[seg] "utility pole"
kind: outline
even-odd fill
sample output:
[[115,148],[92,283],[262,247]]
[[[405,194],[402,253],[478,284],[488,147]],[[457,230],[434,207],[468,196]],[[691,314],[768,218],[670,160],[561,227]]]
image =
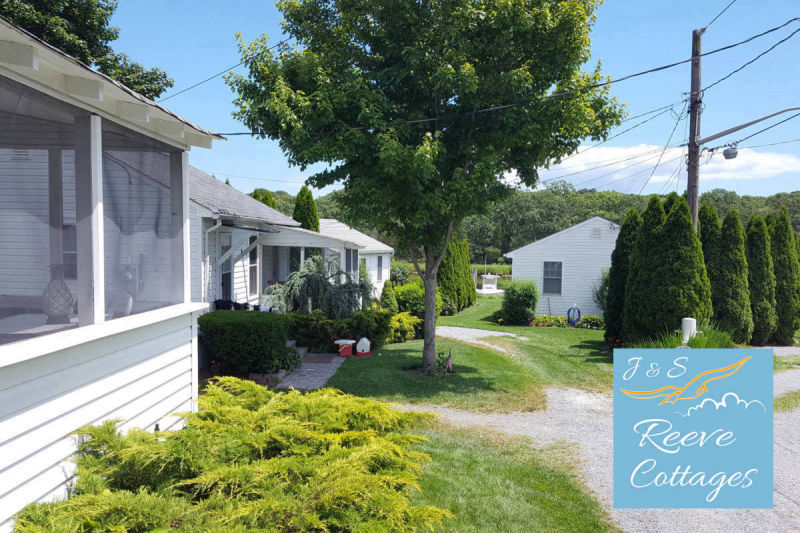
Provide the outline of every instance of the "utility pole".
[[698,225],[699,179],[700,140],[700,123],[702,107],[701,70],[702,36],[705,32],[705,28],[693,30],[692,39],[691,86],[689,100],[690,121],[689,125],[688,156],[687,171],[688,169],[687,193],[688,203],[695,231],[697,231]]

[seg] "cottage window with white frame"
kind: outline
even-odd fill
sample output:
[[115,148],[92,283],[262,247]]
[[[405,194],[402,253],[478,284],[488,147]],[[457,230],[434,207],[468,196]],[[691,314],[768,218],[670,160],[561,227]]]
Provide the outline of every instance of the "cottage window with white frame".
[[[229,258],[222,262],[220,270],[220,291],[221,289],[220,299],[232,300],[232,281],[231,260]],[[227,252],[231,250],[232,244],[232,238],[230,233],[222,233],[220,236],[220,257],[224,256]]]
[[561,294],[562,290],[562,262],[557,262],[545,261],[543,268],[543,277],[542,294]]
[[378,257],[377,255],[377,281],[379,282],[383,280],[383,256],[379,255]]
[[[249,295],[258,295],[258,246],[254,246],[249,253]],[[250,245],[254,245],[258,239],[258,236],[252,235],[249,240]]]

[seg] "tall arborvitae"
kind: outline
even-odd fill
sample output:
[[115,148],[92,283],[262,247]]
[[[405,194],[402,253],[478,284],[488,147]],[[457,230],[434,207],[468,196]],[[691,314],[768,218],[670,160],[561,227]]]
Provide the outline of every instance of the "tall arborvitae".
[[661,234],[662,238],[660,245],[653,259],[660,266],[655,284],[652,288],[657,305],[652,334],[656,334],[664,330],[673,331],[680,328],[682,318],[689,317],[695,318],[699,324],[708,324],[712,316],[711,289],[704,262],[700,241],[692,223],[688,205],[685,199],[679,197],[674,200],[670,213],[666,217]]
[[756,215],[750,218],[747,225],[747,246],[748,280],[750,292],[750,301],[754,326],[751,340],[752,344],[759,345],[766,344],[775,330],[777,320],[775,310],[775,280],[771,255],[770,239],[766,223],[762,217]]
[[437,277],[438,285],[443,298],[449,298],[453,303],[458,311],[470,306],[475,302],[476,296],[475,288],[472,280],[471,269],[469,261],[469,243],[465,240],[451,239],[448,247],[448,251],[441,263]]
[[676,200],[680,198],[677,192],[670,192],[664,199],[663,204],[665,215],[669,214]]
[[773,335],[774,342],[781,345],[792,345],[794,341],[794,334],[798,327],[798,313],[800,309],[800,303],[798,299],[798,284],[800,284],[800,272],[794,235],[788,213],[785,206],[775,219],[771,229],[771,252],[773,263],[773,270],[775,277],[775,296],[777,319],[776,329]]
[[255,199],[271,208],[276,208],[276,203],[274,198],[269,190],[262,188],[257,188],[249,194],[250,196]]
[[635,245],[637,236],[642,220],[640,215],[636,209],[631,208],[627,213],[621,227],[616,241],[616,245],[611,257],[611,266],[609,272],[608,290],[604,316],[606,329],[605,334],[607,340],[614,342],[622,336],[625,292],[629,269],[629,261]]
[[[745,243],[746,239],[745,232],[738,213],[735,209],[731,209],[725,217],[721,229],[719,245],[719,280],[716,297],[714,301],[714,314],[718,327],[730,334],[735,343],[745,344],[749,342],[752,336],[753,324],[748,282],[748,269],[746,257]],[[714,288],[712,283],[712,296]]]
[[659,293],[658,283],[661,265],[654,259],[662,244],[662,228],[664,220],[664,212],[661,200],[657,196],[652,196],[647,207],[642,215],[642,222],[638,231],[634,248],[629,260],[629,272],[625,290],[625,299],[623,309],[623,339],[627,342],[648,338],[666,326],[653,323],[654,318],[659,315],[660,299],[664,296]]
[[299,192],[295,200],[295,204],[292,218],[296,221],[301,223],[301,227],[308,230],[319,232],[320,228],[317,206],[313,198],[311,191],[304,185]]
[[702,246],[703,255],[707,273],[711,286],[711,298],[714,318],[718,320],[718,299],[722,289],[719,278],[720,262],[720,239],[721,227],[718,213],[713,204],[704,203],[699,207],[698,220],[698,231]]

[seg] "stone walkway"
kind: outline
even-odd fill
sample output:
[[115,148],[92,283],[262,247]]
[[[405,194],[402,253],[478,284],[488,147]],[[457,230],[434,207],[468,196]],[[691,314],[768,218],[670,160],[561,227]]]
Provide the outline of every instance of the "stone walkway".
[[308,354],[303,357],[301,366],[289,373],[275,388],[293,388],[307,390],[315,390],[324,387],[327,382],[336,372],[340,365],[344,362],[346,358],[337,356],[339,354]]
[[[773,380],[774,398],[790,392],[800,390],[800,369],[793,369],[784,371],[774,374]],[[800,436],[800,427],[798,427],[798,433]]]
[[488,342],[484,339],[491,337],[509,337],[520,340],[527,340],[525,337],[508,332],[485,330],[481,329],[447,326],[437,326],[436,331],[437,337],[442,337],[454,339],[471,344],[479,345],[504,353],[509,353],[505,348]]
[[[693,531],[702,532],[746,532],[755,531],[767,533],[800,532],[800,444],[797,439],[800,426],[800,410],[788,413],[776,413],[774,417],[774,509],[612,509],[612,402],[610,396],[573,389],[548,389],[548,409],[542,412],[501,414],[493,413],[477,413],[432,406],[406,405],[404,409],[438,413],[446,422],[459,426],[485,426],[509,434],[528,437],[538,444],[548,444],[566,441],[576,443],[579,461],[586,483],[616,522],[627,532]],[[776,375],[776,392],[781,381],[778,376],[799,371],[789,371]]]
[[800,346],[766,346],[763,348],[769,348],[773,349],[774,355],[783,357],[794,356],[800,355]]

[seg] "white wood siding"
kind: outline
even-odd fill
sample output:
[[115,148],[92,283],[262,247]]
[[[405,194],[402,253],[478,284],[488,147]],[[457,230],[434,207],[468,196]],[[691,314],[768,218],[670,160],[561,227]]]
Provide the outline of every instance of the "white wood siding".
[[[534,280],[541,291],[537,313],[552,315],[566,315],[568,309],[575,303],[583,314],[601,314],[592,297],[592,288],[600,282],[603,270],[610,268],[611,256],[619,230],[617,225],[612,225],[609,221],[597,218],[567,229],[561,233],[518,250],[514,253],[512,267],[512,279],[517,280]],[[543,264],[551,261],[562,262],[562,285],[561,294],[542,294],[543,280]]]
[[[121,430],[137,427],[152,430],[158,423],[162,431],[178,426],[181,420],[169,414],[194,410],[192,399],[196,396],[196,320],[191,311],[172,318],[97,339],[4,367],[0,371],[0,531],[10,528],[10,517],[30,502],[64,497],[75,468],[70,458],[77,443],[71,433],[86,424],[96,424],[107,419],[121,419]],[[116,321],[112,321],[102,327],[111,328]],[[137,316],[119,320],[136,320]]]
[[[385,283],[389,278],[390,274],[390,270],[391,254],[386,253],[382,254],[371,254],[361,253],[360,257],[365,260],[365,261],[370,278],[370,280],[374,288],[373,296],[379,298]],[[380,282],[378,279],[378,257],[382,257],[382,274]]]

